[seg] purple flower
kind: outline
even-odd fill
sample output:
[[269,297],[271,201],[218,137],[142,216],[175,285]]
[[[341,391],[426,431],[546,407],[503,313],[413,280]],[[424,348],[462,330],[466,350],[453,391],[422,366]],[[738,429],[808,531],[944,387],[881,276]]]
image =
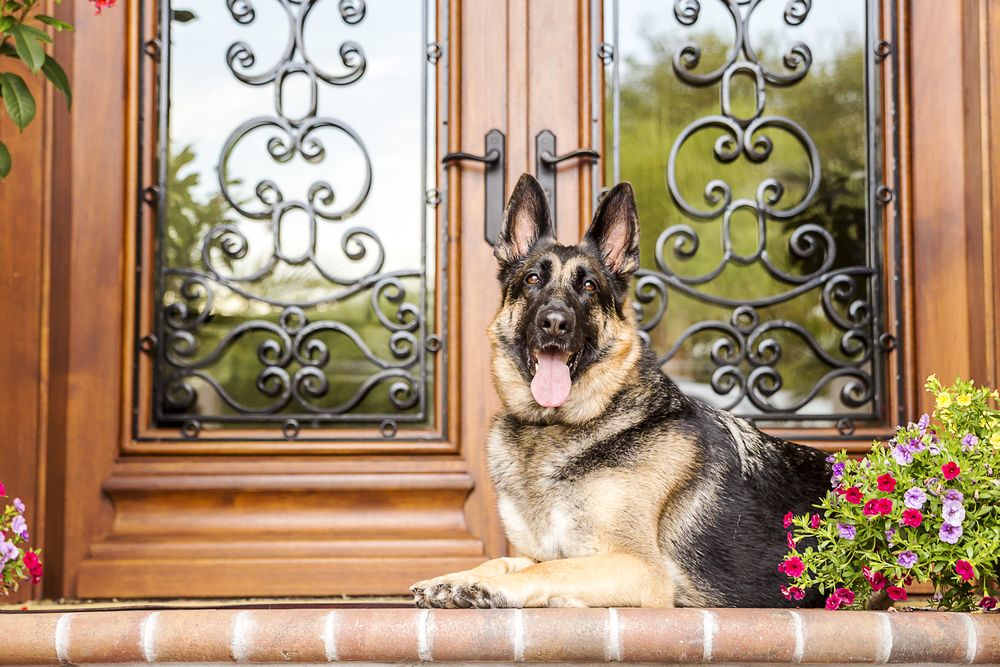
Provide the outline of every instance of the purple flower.
[[945,503],[956,503],[960,504],[964,502],[964,495],[959,491],[955,489],[949,489],[944,492],[943,497]]
[[913,552],[908,550],[900,553],[897,558],[898,565],[908,568],[912,568],[918,561],[918,556]]
[[844,539],[851,540],[855,539],[856,535],[856,526],[848,524],[838,523],[837,527],[840,537]]
[[941,489],[935,490],[935,487],[939,482],[938,478],[932,478],[925,479],[925,485],[930,493],[934,495],[939,495]]
[[833,465],[832,471],[831,484],[836,486],[837,482],[842,478],[845,470],[846,464],[843,462],[838,462]]
[[913,456],[909,449],[901,445],[897,445],[892,450],[892,456],[899,465],[907,465],[913,462]]
[[930,416],[927,414],[923,414],[920,418],[917,425],[921,432],[921,434],[925,433],[930,423]]
[[26,539],[27,531],[27,525],[23,516],[21,515],[15,515],[12,520],[11,525],[11,529],[13,533],[19,535],[22,539]]
[[0,570],[9,561],[15,559],[19,556],[19,549],[11,542],[5,541],[1,535],[0,538]]
[[896,532],[897,532],[895,528],[891,528],[884,531],[889,545],[893,545]]
[[921,439],[913,438],[908,441],[906,448],[912,453],[918,453],[922,451],[926,448],[925,444]]
[[939,530],[939,538],[946,543],[953,544],[957,543],[963,533],[963,528],[960,526],[955,526],[948,523],[943,523]]
[[912,487],[904,493],[904,505],[909,508],[914,509],[921,509],[927,500],[927,497],[924,491],[918,487]]
[[978,445],[979,441],[978,437],[973,434],[968,434],[963,437],[961,442],[964,449],[972,450]]
[[964,520],[966,513],[964,506],[960,503],[950,502],[946,501],[943,506],[942,517],[944,519],[945,523],[954,526],[960,526]]
[[824,459],[828,463],[834,463],[836,459],[835,455],[831,454]]
[[23,502],[22,502],[20,498],[14,498],[12,502],[16,510],[21,513],[25,513],[25,506]]

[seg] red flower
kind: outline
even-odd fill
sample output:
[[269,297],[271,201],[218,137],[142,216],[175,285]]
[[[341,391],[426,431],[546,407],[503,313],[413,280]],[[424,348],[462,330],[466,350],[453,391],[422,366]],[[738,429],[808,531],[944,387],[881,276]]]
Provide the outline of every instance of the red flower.
[[855,593],[849,589],[845,588],[837,588],[835,593],[839,598],[844,605],[850,605],[854,603],[855,599]]
[[818,529],[820,525],[821,520],[819,514],[812,514],[810,520],[810,524],[813,529]]
[[786,529],[792,525],[793,521],[793,512],[788,512],[783,518],[783,527]]
[[886,590],[888,595],[891,600],[898,601],[903,601],[907,600],[907,595],[906,590],[902,588],[897,586],[889,586]]
[[868,517],[874,517],[880,513],[880,505],[878,499],[871,499],[864,504],[863,510],[863,514]]
[[108,8],[112,8],[115,6],[116,0],[89,0],[95,4],[95,13],[99,15],[103,9]]
[[844,496],[847,501],[853,504],[859,504],[863,501],[863,496],[860,490],[856,486],[852,486],[845,491]]
[[6,494],[6,489],[3,483],[1,481],[0,483],[0,497],[6,497],[7,493]]
[[954,568],[959,577],[964,581],[970,581],[975,575],[975,573],[972,564],[965,560],[957,560],[955,564]]
[[787,532],[787,545],[790,550],[796,550],[796,543],[793,537],[792,532]]
[[982,609],[987,610],[991,610],[997,607],[997,599],[993,597],[989,596],[984,596],[978,604]]
[[782,594],[786,600],[802,600],[804,597],[804,591],[801,587],[781,585],[780,588]]
[[921,524],[923,519],[923,515],[921,511],[916,509],[908,508],[903,511],[901,523],[904,525],[912,527],[919,527]]
[[895,489],[897,483],[890,473],[883,474],[877,478],[878,490],[888,493],[892,493]]
[[951,480],[958,476],[961,472],[960,468],[954,461],[950,461],[941,467],[943,477],[947,480]]
[[43,574],[43,567],[37,554],[31,551],[24,552],[23,560],[24,564],[29,571],[31,583],[36,584],[40,582]]
[[882,498],[877,501],[877,505],[878,513],[882,515],[887,515],[891,513],[893,508],[893,501],[888,498]]
[[826,600],[825,608],[828,610],[835,610],[839,609],[841,605],[841,601],[839,597],[835,594],[830,595]]
[[779,571],[790,577],[795,578],[799,577],[804,572],[804,564],[800,557],[794,556],[786,559],[779,567]]
[[873,572],[869,567],[865,566],[862,569],[863,575],[872,587],[874,591],[879,591],[886,587],[886,580],[884,575],[880,572]]

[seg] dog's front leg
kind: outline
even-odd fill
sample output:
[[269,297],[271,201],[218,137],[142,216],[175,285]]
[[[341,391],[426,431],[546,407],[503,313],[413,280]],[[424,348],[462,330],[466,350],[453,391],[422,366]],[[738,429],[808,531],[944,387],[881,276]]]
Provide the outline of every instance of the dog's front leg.
[[484,605],[482,599],[476,599],[472,585],[482,579],[517,572],[536,563],[533,559],[521,557],[502,557],[489,560],[472,569],[453,573],[415,583],[410,589],[413,593],[415,604],[419,607],[469,608]]
[[439,577],[436,581],[434,592],[424,597],[428,607],[447,607],[474,606],[483,608],[496,607],[546,607],[553,606],[601,607],[624,606],[665,607],[673,606],[673,587],[666,572],[644,558],[620,552],[609,552],[587,557],[560,559],[537,563],[516,571],[492,575],[472,575],[474,570],[462,573],[460,578]]

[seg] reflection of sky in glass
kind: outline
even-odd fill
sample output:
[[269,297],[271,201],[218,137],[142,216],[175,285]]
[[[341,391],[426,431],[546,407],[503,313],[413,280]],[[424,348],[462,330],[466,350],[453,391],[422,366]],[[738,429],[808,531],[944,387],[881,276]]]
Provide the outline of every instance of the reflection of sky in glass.
[[[335,118],[354,130],[364,143],[372,161],[372,190],[360,210],[342,222],[318,220],[317,253],[324,270],[353,277],[368,271],[374,252],[359,263],[346,259],[339,243],[346,230],[359,225],[371,229],[386,247],[385,271],[419,268],[425,183],[422,179],[422,78],[425,65],[420,2],[366,4],[366,16],[357,26],[343,23],[336,2],[316,3],[306,22],[305,43],[310,59],[333,76],[346,72],[337,50],[348,40],[360,44],[368,63],[365,73],[357,82],[338,87],[319,81],[318,116]],[[226,49],[235,41],[247,42],[257,57],[247,74],[261,74],[280,61],[291,30],[284,10],[279,2],[255,2],[256,20],[245,26],[234,21],[223,2],[173,2],[173,8],[193,11],[197,20],[172,24],[170,138],[172,146],[192,145],[197,157],[192,166],[202,176],[196,192],[206,199],[219,190],[217,164],[224,142],[239,125],[253,117],[275,115],[275,83],[252,87],[236,80],[226,64]],[[358,196],[363,182],[364,164],[361,152],[349,137],[331,128],[316,133],[326,148],[326,158],[312,165],[298,156],[281,165],[267,154],[267,140],[282,133],[275,128],[262,128],[250,133],[237,144],[229,162],[230,177],[242,182],[230,188],[234,199],[259,205],[253,190],[261,179],[274,180],[286,199],[306,200],[309,186],[318,179],[332,184],[336,197],[331,209],[342,208]],[[273,244],[268,221],[243,220],[232,214],[251,243],[247,257],[233,268],[236,275],[249,273],[269,258]],[[284,85],[285,114],[294,116],[306,113],[310,92],[306,76],[291,76]],[[302,213],[292,213],[282,236],[290,255],[305,247],[307,217]],[[274,278],[298,278],[299,283],[320,281],[308,268],[283,267]]]
[[[735,37],[734,19],[723,0],[701,0],[698,20],[691,26],[682,25],[674,15],[674,3],[639,0],[605,2],[605,40],[609,42],[617,4],[618,36],[616,59],[622,84],[620,177],[635,184],[643,233],[643,267],[653,269],[652,256],[657,236],[671,225],[690,224],[700,239],[700,247],[687,262],[672,255],[673,236],[662,255],[676,275],[692,277],[706,274],[722,259],[721,218],[694,221],[672,201],[665,177],[670,148],[686,126],[702,117],[720,113],[720,81],[699,89],[679,81],[669,61],[685,43],[705,46],[693,73],[704,75],[722,66]],[[755,7],[749,23],[749,40],[764,69],[782,75],[790,71],[781,60],[796,44],[807,44],[813,59],[807,77],[789,88],[767,82],[764,115],[785,115],[802,126],[816,144],[823,167],[823,199],[789,222],[766,221],[767,252],[783,270],[801,274],[807,269],[788,267],[788,234],[802,222],[819,223],[836,234],[837,267],[865,264],[865,84],[862,53],[866,34],[866,0],[817,0],[800,26],[785,23],[786,0],[764,0]],[[802,199],[808,182],[808,155],[787,132],[768,130],[775,147],[769,159],[754,165],[743,155],[731,164],[721,164],[712,154],[712,144],[722,132],[703,129],[682,146],[677,159],[677,191],[698,211],[713,208],[704,201],[704,185],[716,177],[731,185],[733,196],[753,199],[762,179],[774,177],[787,186],[779,208],[789,208]],[[718,365],[710,360],[712,342],[724,337],[715,330],[689,337],[665,368],[691,393],[716,404],[723,403],[707,382]],[[653,345],[661,355],[693,324],[710,320],[730,321],[732,308],[706,304],[671,287],[666,315],[650,333]],[[821,310],[818,287],[804,296],[758,310],[762,321],[786,320],[800,324],[833,356],[844,359],[838,348],[843,331],[832,324]],[[696,286],[697,293],[743,301],[786,293],[789,286],[770,277],[757,262],[746,267],[729,263],[719,276]],[[776,367],[785,382],[772,404],[782,406],[802,397],[829,368],[816,359],[801,340],[776,334],[784,352]],[[734,213],[732,241],[737,251],[750,256],[758,240],[753,215],[748,209]],[[833,380],[802,412],[811,414],[849,410],[838,399],[843,379]],[[752,117],[754,98],[749,78],[734,77],[732,87],[734,116]],[[745,399],[735,408],[742,413],[758,411]],[[841,207],[834,215],[823,209],[831,202]],[[854,298],[863,298],[866,284],[863,280]]]

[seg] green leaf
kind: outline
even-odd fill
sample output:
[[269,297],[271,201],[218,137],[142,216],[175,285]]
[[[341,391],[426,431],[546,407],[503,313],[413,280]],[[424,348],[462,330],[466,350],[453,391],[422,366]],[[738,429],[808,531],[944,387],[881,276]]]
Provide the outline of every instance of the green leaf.
[[4,143],[0,140],[0,179],[5,178],[10,172],[12,163],[10,154],[8,149]]
[[48,43],[52,43],[52,38],[49,34],[44,31],[29,25],[25,24],[21,24],[20,28],[33,35],[40,40]]
[[55,88],[65,95],[67,103],[67,109],[71,108],[72,98],[72,92],[69,80],[64,70],[53,58],[47,56],[41,70]]
[[8,32],[15,22],[13,16],[4,16],[0,18],[0,32]]
[[40,42],[22,25],[15,25],[11,31],[15,39],[15,48],[18,55],[33,73],[37,73],[43,64],[45,59],[45,52]]
[[20,76],[9,73],[0,73],[0,88],[7,111],[12,120],[22,131],[33,119],[36,110],[35,101],[23,80]]
[[74,29],[72,25],[66,22],[56,19],[53,17],[45,15],[39,15],[34,17],[39,21],[54,28],[58,31],[73,31]]

